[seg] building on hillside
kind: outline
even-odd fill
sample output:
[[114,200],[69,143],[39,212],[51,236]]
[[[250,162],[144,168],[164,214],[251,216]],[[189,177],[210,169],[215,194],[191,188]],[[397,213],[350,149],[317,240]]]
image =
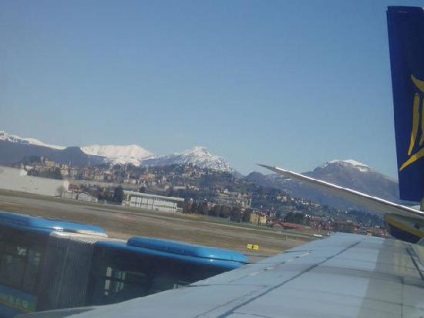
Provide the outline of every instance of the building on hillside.
[[61,196],[63,192],[68,191],[69,182],[65,180],[61,180],[37,177],[27,175],[27,170],[0,166],[0,189],[43,195],[48,196]]
[[225,193],[219,193],[217,197],[214,199],[215,203],[232,207],[250,208],[251,206],[251,197],[247,195],[242,195],[238,193],[228,193],[223,192]]
[[150,194],[136,192],[130,191],[124,191],[124,199],[122,205],[126,206],[155,211],[168,212],[182,212],[182,206],[184,199],[176,197],[168,197]]

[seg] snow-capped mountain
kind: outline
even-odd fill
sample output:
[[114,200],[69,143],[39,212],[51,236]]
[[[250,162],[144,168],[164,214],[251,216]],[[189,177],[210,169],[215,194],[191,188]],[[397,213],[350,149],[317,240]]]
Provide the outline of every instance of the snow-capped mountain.
[[[228,172],[237,172],[221,157],[210,153],[205,147],[197,146],[193,148],[177,154],[162,156],[156,156],[151,152],[137,145],[119,146],[121,145],[95,145],[80,147],[78,155],[78,160],[76,160],[76,147],[65,147],[45,144],[39,140],[32,138],[24,138],[14,135],[8,134],[4,131],[0,131],[0,164],[9,164],[18,162],[27,156],[35,155],[38,156],[44,156],[51,159],[55,158],[58,162],[65,163],[73,163],[78,162],[80,166],[88,163],[93,164],[106,162],[114,164],[125,164],[130,163],[136,166],[143,165],[155,166],[159,165],[161,166],[175,164],[192,164],[199,167]],[[68,152],[62,150],[73,148],[73,154],[72,159],[67,159]]]
[[52,145],[46,144],[37,139],[31,138],[23,138],[16,135],[12,135],[0,130],[0,140],[5,141],[16,143],[29,145],[33,145],[51,148],[53,149],[57,149],[61,150],[67,148],[62,146]]
[[[397,202],[399,201],[398,185],[396,181],[380,173],[366,165],[353,160],[334,160],[322,166],[318,167],[312,171],[304,174],[305,175],[359,191],[370,195],[379,197],[390,201]],[[309,196],[318,200],[322,200],[326,201],[328,205],[334,206],[345,207],[352,206],[352,203],[343,203],[342,199],[332,196],[323,194],[313,189],[309,189]]]
[[100,164],[105,162],[105,158],[100,156],[86,154],[78,147],[66,147],[47,144],[35,138],[24,138],[14,135],[9,134],[3,131],[0,131],[0,164],[14,164],[23,162],[30,156],[44,157],[62,164],[70,164],[77,167]]
[[123,164],[130,163],[137,166],[141,165],[152,166],[162,166],[176,164],[192,164],[199,167],[222,171],[231,172],[235,171],[222,157],[211,154],[205,147],[197,146],[191,149],[176,154],[161,156],[156,156],[152,153],[137,145],[123,146],[118,146],[110,145],[106,146],[96,145],[91,146],[81,147],[83,152],[90,155],[96,155],[105,157],[108,162],[115,164]]
[[373,195],[376,195],[373,190],[376,183],[380,185],[385,184],[390,184],[390,191],[388,188],[384,196],[385,198],[393,200],[397,195],[397,185],[395,181],[364,164],[354,160],[333,160],[322,165],[314,169],[313,171],[304,173],[305,175],[336,184],[341,186],[350,188]]
[[211,154],[205,147],[197,146],[183,152],[151,159],[148,159],[143,162],[144,165],[155,166],[162,166],[176,164],[190,164],[190,163],[199,167],[204,168],[228,172],[235,172],[235,170],[231,167],[229,163],[219,156]]
[[[305,175],[341,186],[345,187],[395,202],[399,201],[398,189],[398,185],[396,181],[378,172],[364,164],[354,160],[333,160],[322,165],[309,172],[303,173]],[[352,203],[331,195],[327,194],[301,183],[276,174],[264,175],[257,173],[253,173],[248,176],[249,180],[253,181],[260,185],[280,188],[295,197],[306,198],[319,203],[342,209],[349,208],[362,208],[353,205]]]
[[362,163],[355,160],[349,159],[347,160],[333,160],[326,163],[320,166],[319,168],[326,169],[327,167],[331,167],[333,165],[340,165],[346,167],[352,167],[357,169],[361,172],[369,172],[373,170],[368,166]]
[[138,167],[143,161],[147,159],[154,158],[154,154],[137,145],[120,146],[112,145],[92,145],[90,146],[81,147],[82,151],[87,154],[101,156],[105,157],[108,162],[115,164],[125,164],[130,163]]

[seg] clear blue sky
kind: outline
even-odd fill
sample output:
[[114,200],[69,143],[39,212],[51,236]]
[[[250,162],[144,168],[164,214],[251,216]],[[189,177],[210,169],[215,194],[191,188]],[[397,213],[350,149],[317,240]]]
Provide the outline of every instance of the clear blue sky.
[[67,146],[97,144],[137,144],[157,154],[180,152],[196,145],[206,146],[211,152],[222,156],[241,172],[262,171],[255,163],[273,164],[300,172],[310,170],[324,162],[335,159],[356,159],[390,176],[396,176],[396,169],[389,56],[385,10],[388,5],[422,5],[422,1],[348,0],[268,1],[231,0],[213,1],[104,1],[59,1],[1,0],[0,8],[0,130],[26,137],[33,137],[48,143]]

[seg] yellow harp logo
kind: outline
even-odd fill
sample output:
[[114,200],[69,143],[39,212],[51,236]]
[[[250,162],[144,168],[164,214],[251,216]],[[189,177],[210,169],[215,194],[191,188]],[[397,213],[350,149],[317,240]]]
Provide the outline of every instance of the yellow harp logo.
[[[411,79],[415,86],[417,91],[414,96],[413,105],[412,127],[409,146],[408,153],[409,158],[403,163],[399,170],[401,171],[408,166],[412,164],[424,156],[424,148],[422,148],[424,141],[424,81],[418,79],[413,75],[411,75]],[[413,153],[414,147],[415,149],[418,143],[420,149]],[[418,133],[421,129],[421,134],[418,142]]]

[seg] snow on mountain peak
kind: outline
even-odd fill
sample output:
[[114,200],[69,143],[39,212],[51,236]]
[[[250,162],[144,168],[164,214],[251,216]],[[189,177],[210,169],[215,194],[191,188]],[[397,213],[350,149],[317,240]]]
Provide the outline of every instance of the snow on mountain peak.
[[221,157],[216,155],[211,154],[206,147],[200,146],[196,146],[183,152],[179,154],[176,154],[176,158],[178,163],[191,163],[198,166],[211,169],[225,171],[233,171],[229,164]]
[[175,155],[180,155],[187,156],[191,155],[200,156],[209,156],[211,155],[208,151],[206,147],[202,146],[196,146],[192,148],[184,151],[183,152],[178,154],[178,153]]
[[62,146],[52,145],[46,144],[39,140],[34,138],[23,138],[16,135],[12,135],[7,133],[4,131],[0,130],[0,140],[17,143],[23,144],[34,145],[52,148],[60,150],[64,149],[66,148]]
[[349,165],[354,167],[360,171],[363,172],[368,172],[372,170],[369,166],[358,161],[351,159],[347,159],[349,160],[333,160],[326,163],[321,166],[321,168],[325,168],[332,164]]
[[180,153],[176,153],[172,155],[163,156],[152,159],[147,159],[142,163],[151,166],[162,166],[176,164],[192,164],[201,168],[204,168],[228,172],[232,172],[236,171],[221,157],[216,155],[211,154],[205,147],[201,146],[196,146],[192,148],[184,151]]
[[106,157],[109,161],[115,164],[123,164],[130,163],[139,166],[143,160],[149,159],[154,157],[154,154],[137,145],[120,146],[116,145],[91,145],[89,146],[81,147],[81,150],[85,153],[89,155],[94,155]]
[[[135,166],[144,165],[152,166],[159,165],[186,164],[192,164],[202,168],[230,172],[236,172],[222,157],[212,154],[203,146],[196,146],[183,152],[165,156],[156,156],[149,151],[137,145],[129,145],[125,146],[113,145],[91,145],[79,148],[86,154],[91,155],[105,157],[108,162],[114,164],[134,164]],[[0,130],[0,140],[29,145],[35,145],[62,150],[67,147],[58,146],[45,144],[37,139],[31,138],[24,138],[6,133],[5,131]]]

